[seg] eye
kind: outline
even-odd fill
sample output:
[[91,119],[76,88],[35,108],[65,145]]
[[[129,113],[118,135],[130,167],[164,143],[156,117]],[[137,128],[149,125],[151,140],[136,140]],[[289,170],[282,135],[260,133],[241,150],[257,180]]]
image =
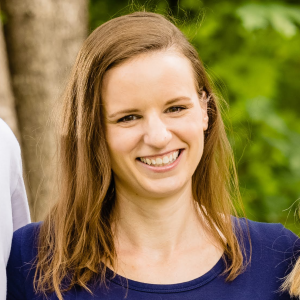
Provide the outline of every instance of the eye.
[[177,113],[187,108],[183,106],[173,106],[171,107],[166,110],[166,112],[173,113]]
[[139,119],[139,117],[135,115],[129,115],[124,117],[123,117],[116,121],[118,122],[116,123],[127,122],[133,121]]

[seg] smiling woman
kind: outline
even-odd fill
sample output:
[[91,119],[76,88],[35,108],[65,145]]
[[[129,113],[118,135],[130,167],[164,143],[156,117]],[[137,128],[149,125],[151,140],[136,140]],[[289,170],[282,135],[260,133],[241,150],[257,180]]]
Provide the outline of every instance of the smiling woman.
[[108,71],[104,76],[102,94],[106,120],[106,139],[117,191],[128,199],[141,198],[138,202],[151,198],[159,198],[163,195],[176,195],[176,199],[184,191],[189,191],[186,197],[191,198],[191,179],[200,161],[203,152],[204,138],[204,132],[208,126],[207,104],[205,100],[205,91],[199,95],[196,88],[192,66],[188,59],[171,48],[166,50],[149,54],[142,54]]
[[297,249],[296,236],[279,225],[261,224],[237,218],[235,204],[239,205],[240,198],[232,153],[225,131],[217,98],[212,91],[204,69],[196,51],[179,29],[162,16],[152,13],[138,12],[111,20],[98,28],[88,37],[79,54],[65,94],[60,137],[61,186],[59,199],[43,223],[29,225],[15,232],[8,268],[8,299],[43,299],[44,295],[57,299],[123,299],[231,299],[290,299],[286,293],[279,294],[280,280],[285,274]]

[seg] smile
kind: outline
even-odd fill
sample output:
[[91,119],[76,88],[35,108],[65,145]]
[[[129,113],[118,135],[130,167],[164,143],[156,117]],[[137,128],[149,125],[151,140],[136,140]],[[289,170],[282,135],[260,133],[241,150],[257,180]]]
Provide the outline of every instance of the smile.
[[178,157],[180,153],[180,150],[176,150],[167,154],[159,156],[143,157],[138,158],[140,161],[151,166],[158,167],[165,166],[170,164],[177,160]]

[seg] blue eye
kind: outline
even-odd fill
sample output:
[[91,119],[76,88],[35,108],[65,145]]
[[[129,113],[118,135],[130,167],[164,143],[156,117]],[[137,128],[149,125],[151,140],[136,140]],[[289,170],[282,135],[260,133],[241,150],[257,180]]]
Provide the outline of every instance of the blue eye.
[[121,118],[116,122],[119,123],[124,122],[128,122],[133,121],[138,119],[139,117],[135,115],[130,115],[126,116],[122,118]]
[[173,106],[169,108],[165,111],[168,112],[173,113],[177,113],[185,109],[186,109],[186,107],[180,106]]

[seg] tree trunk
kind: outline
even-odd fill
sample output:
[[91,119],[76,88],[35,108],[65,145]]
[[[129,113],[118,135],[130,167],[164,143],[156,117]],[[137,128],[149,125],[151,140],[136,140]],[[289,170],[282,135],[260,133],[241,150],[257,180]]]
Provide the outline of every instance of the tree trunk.
[[13,95],[11,88],[10,74],[9,73],[7,56],[5,43],[1,19],[0,20],[0,83],[1,81],[0,88],[0,117],[7,123],[14,133],[20,143],[20,138],[15,110],[15,103]]
[[16,101],[16,108],[22,142],[24,161],[29,180],[29,189],[27,193],[29,194],[32,219],[36,221],[43,219],[55,199],[56,167],[55,159],[56,143],[53,118],[56,108],[60,106],[59,98],[71,67],[75,60],[76,55],[87,33],[88,11],[88,0],[0,0],[8,21],[5,27],[5,32],[13,89]]

